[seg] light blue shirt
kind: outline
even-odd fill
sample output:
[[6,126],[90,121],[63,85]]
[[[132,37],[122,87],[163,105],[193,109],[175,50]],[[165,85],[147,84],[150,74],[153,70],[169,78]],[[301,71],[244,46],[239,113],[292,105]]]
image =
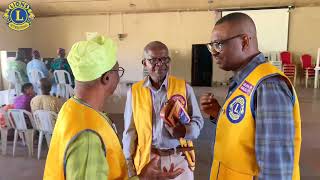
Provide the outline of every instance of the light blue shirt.
[[[144,86],[150,89],[153,105],[153,115],[152,120],[153,124],[152,129],[152,145],[156,148],[162,149],[166,149],[175,148],[180,145],[179,140],[171,136],[167,129],[165,127],[165,122],[161,119],[160,114],[161,109],[167,101],[167,90],[168,86],[167,77],[161,86],[158,90],[153,87],[149,78],[148,79],[144,82]],[[127,93],[127,98],[124,115],[124,121],[123,144],[123,148],[125,156],[126,157],[129,170],[129,175],[135,175],[135,169],[133,166],[133,162],[132,160],[136,150],[137,144],[137,134],[134,122],[132,110],[132,93],[130,88]],[[199,135],[204,123],[203,118],[200,111],[196,97],[193,90],[191,86],[187,84],[186,87],[187,93],[187,97],[188,113],[191,119],[190,124],[186,125],[186,133],[185,138],[191,140],[196,139]]]
[[31,76],[30,78],[29,73],[33,70],[37,70],[41,71],[44,75],[46,77],[50,76],[49,75],[49,72],[44,63],[45,62],[41,62],[43,61],[36,59],[34,59],[30,61],[27,65],[27,72],[29,80],[30,80]]

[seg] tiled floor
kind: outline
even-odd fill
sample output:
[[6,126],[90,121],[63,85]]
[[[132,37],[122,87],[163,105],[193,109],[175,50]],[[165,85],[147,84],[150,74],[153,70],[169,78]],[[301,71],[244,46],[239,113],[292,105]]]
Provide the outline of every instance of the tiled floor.
[[[318,117],[318,113],[320,109],[320,89],[316,90],[313,89],[297,88],[300,102],[302,121],[302,135],[303,139],[300,164],[301,168],[301,180],[320,180],[320,120]],[[21,145],[18,145],[16,153],[18,157],[12,158],[12,145],[9,143],[8,150],[8,156],[0,156],[0,180],[18,180],[22,179],[35,180],[42,179],[42,177],[47,149],[44,146],[42,153],[42,160],[36,160],[36,157],[31,158],[27,158],[27,149]],[[210,122],[205,122],[205,125],[198,140],[195,142],[197,150],[197,166],[195,174],[195,180],[207,180],[209,172],[211,155],[211,143],[213,135],[212,126]],[[122,137],[123,125],[123,119],[122,114],[117,113],[123,111],[125,97],[119,98],[115,98],[108,101],[110,104],[112,101],[112,106],[106,106],[106,108],[109,112],[113,112],[115,113],[110,115],[117,125],[120,137]],[[195,87],[194,89],[197,96],[205,92],[213,90],[214,93],[220,102],[223,102],[226,91],[225,87],[206,88],[202,87]],[[125,91],[123,89],[121,95],[123,95]],[[36,151],[36,145],[35,147],[35,153]]]

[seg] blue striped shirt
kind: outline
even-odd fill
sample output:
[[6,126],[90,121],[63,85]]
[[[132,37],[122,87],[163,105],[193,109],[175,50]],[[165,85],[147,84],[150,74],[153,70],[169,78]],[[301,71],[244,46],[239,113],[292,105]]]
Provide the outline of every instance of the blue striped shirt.
[[[287,84],[280,76],[274,76],[262,80],[258,86],[254,94],[253,114],[255,118],[256,129],[255,146],[256,158],[260,171],[258,179],[261,180],[287,180],[292,179],[294,154],[294,119],[293,114],[294,96]],[[238,88],[238,87],[252,70],[260,64],[265,63],[264,55],[260,52],[246,67],[235,73],[234,77],[229,89],[229,95]]]

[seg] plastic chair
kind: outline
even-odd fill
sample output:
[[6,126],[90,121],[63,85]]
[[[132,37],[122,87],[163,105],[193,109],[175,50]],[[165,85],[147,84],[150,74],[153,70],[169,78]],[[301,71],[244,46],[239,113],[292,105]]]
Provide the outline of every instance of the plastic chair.
[[15,95],[18,96],[21,94],[21,88],[23,83],[22,78],[20,72],[16,71],[11,71],[11,70],[7,72],[7,81],[9,82],[8,87],[9,87],[8,92],[8,97],[9,103],[13,103],[11,102],[10,101],[10,94],[12,87],[13,89],[12,85],[14,85],[15,91]]
[[68,84],[62,85],[64,84],[57,84],[57,94],[56,96],[60,98],[62,97],[63,98],[68,99],[74,95],[74,89]]
[[282,69],[285,75],[289,78],[293,78],[293,83],[295,86],[296,80],[296,65],[292,63],[292,57],[291,53],[287,51],[284,51],[280,53],[280,59],[282,63]]
[[320,48],[318,48],[317,58],[315,68],[314,67],[315,73],[314,84],[314,88],[318,88],[319,84],[318,82],[319,80],[320,63]]
[[[14,124],[10,122],[10,119],[8,115],[8,108],[7,110],[3,109],[6,107],[2,107],[0,110],[2,118],[0,123],[1,139],[1,143],[2,155],[6,155],[7,151],[7,143],[8,131],[11,129],[13,129],[12,124]],[[22,140],[22,142],[24,146],[26,145],[25,142],[24,137],[22,133],[19,133],[19,135]],[[11,106],[10,109],[12,109]],[[3,123],[2,121],[3,119]]]
[[302,68],[304,72],[305,80],[305,86],[307,89],[308,85],[308,80],[309,78],[313,78],[315,77],[315,73],[314,66],[312,63],[312,56],[308,54],[303,54],[300,58],[300,63],[301,61]]
[[280,60],[281,60],[283,64],[292,64],[292,56],[290,52],[288,51],[283,51],[281,52],[280,53]]
[[12,127],[9,121],[8,113],[1,108],[0,110],[2,117],[3,115],[4,122],[1,122],[0,130],[1,132],[1,143],[2,155],[6,155],[7,151],[7,143],[8,131],[13,128]]
[[67,71],[63,70],[55,70],[54,72],[54,76],[57,86],[57,92],[56,96],[59,97],[63,97],[67,99],[68,99],[74,95],[74,90],[73,92],[71,77],[69,73]]
[[43,73],[43,72],[40,71],[36,69],[33,69],[32,71],[28,73],[28,77],[30,77],[29,81],[32,83],[35,90],[37,94],[41,94],[40,83],[40,79],[41,79],[45,77]]
[[282,70],[282,63],[279,58],[278,55],[279,57],[279,53],[277,52],[270,52],[269,55],[269,59],[270,63],[277,67],[278,69]]
[[56,118],[57,120],[57,114],[54,112],[43,110],[38,110],[33,113],[35,122],[37,124],[39,132],[38,152],[37,156],[38,160],[40,159],[41,149],[43,137],[45,134],[46,141],[49,148],[50,144],[50,143],[53,130],[55,123]]
[[11,120],[11,125],[15,131],[14,132],[13,152],[13,156],[15,156],[15,152],[18,135],[18,133],[22,133],[25,136],[27,148],[28,148],[28,154],[30,158],[33,154],[33,143],[34,129],[29,129],[27,128],[26,117],[28,117],[30,121],[33,128],[37,129],[33,119],[33,117],[31,113],[25,110],[17,109],[11,109],[9,110],[8,111],[8,115]]

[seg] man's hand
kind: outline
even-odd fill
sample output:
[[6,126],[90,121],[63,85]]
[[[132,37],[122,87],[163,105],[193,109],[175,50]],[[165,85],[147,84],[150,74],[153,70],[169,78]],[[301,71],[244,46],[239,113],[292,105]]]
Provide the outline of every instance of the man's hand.
[[216,119],[217,119],[217,117],[221,108],[221,107],[218,102],[214,97],[214,95],[210,93],[206,93],[200,97],[200,106],[202,111]]
[[141,180],[154,179],[160,178],[161,179],[173,179],[177,177],[183,173],[184,171],[185,170],[180,168],[174,169],[174,164],[171,164],[171,167],[169,171],[165,168],[161,171],[159,156],[156,156],[143,168],[139,176],[139,179]]
[[173,127],[173,132],[172,136],[178,139],[180,138],[184,138],[186,134],[186,127],[178,121],[178,122],[174,128]]
[[166,173],[162,176],[161,177],[160,175],[161,179],[163,178],[168,179],[174,179],[184,172],[184,169],[179,168],[175,170],[174,169],[174,165],[172,162],[169,170],[169,171],[165,168],[167,167],[163,167],[163,172]]
[[177,139],[184,138],[186,134],[186,127],[180,123],[177,123],[176,126],[173,127],[168,125],[169,124],[165,124],[165,127],[172,137],[177,138]]

